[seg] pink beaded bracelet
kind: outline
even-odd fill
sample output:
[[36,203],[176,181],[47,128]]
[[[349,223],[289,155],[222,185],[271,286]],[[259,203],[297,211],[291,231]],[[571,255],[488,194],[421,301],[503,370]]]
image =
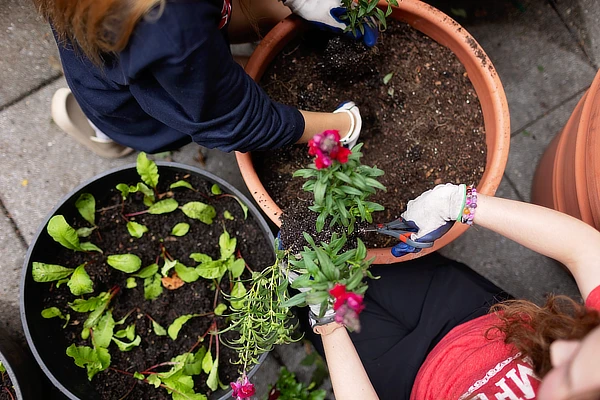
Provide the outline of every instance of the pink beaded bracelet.
[[466,188],[466,195],[465,206],[462,212],[461,219],[461,223],[472,225],[475,213],[477,206],[477,192],[475,187],[471,185]]

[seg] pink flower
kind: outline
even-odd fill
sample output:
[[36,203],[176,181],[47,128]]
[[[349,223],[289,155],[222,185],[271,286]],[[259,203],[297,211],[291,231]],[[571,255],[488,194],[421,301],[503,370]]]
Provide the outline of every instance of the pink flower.
[[349,329],[356,332],[360,332],[360,326],[359,313],[349,307],[345,303],[336,311],[335,320],[337,322],[344,325]]
[[255,394],[255,389],[253,384],[249,382],[249,380],[245,374],[235,382],[231,382],[230,384],[233,391],[232,396],[236,398],[236,400],[246,399],[249,398]]
[[339,323],[343,324],[350,329],[354,331],[360,331],[360,323],[358,315],[364,310],[363,296],[355,293],[346,291],[345,285],[337,283],[329,292],[335,299],[333,308],[336,313],[335,320]]
[[309,155],[315,156],[315,164],[317,169],[320,169],[328,167],[336,160],[343,164],[347,162],[351,151],[340,144],[340,138],[338,130],[327,130],[322,133],[315,135],[309,142]]

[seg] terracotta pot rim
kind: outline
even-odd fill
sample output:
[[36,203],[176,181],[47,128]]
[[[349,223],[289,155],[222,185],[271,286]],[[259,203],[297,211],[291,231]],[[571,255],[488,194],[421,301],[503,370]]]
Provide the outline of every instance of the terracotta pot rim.
[[[502,179],[507,160],[510,143],[510,121],[507,100],[499,77],[491,62],[483,50],[471,35],[454,20],[440,11],[418,0],[403,0],[398,7],[393,7],[392,17],[405,22],[450,49],[459,59],[466,69],[482,104],[488,151],[485,171],[477,187],[480,193],[490,195],[494,194]],[[299,18],[292,16],[276,25],[263,40],[252,55],[246,67],[246,72],[256,80],[259,80],[266,67],[283,46],[282,42],[294,35],[294,31],[301,27],[303,23]],[[282,225],[279,219],[282,211],[273,201],[262,184],[252,164],[251,154],[237,152],[236,156],[243,178],[256,201],[266,214],[278,226]],[[449,243],[465,231],[468,227],[457,224],[431,248],[418,253],[396,258],[391,255],[390,248],[369,249],[368,257],[376,257],[375,263],[382,264],[408,260],[435,251]],[[388,4],[384,1],[380,1],[380,6]],[[484,108],[484,98],[489,104]]]

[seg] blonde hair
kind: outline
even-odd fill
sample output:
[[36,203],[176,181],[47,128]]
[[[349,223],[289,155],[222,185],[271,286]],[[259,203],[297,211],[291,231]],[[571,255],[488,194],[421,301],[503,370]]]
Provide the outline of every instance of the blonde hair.
[[152,16],[156,18],[160,16],[166,0],[33,0],[40,14],[52,24],[60,41],[68,41],[76,44],[90,60],[97,64],[102,63],[102,55],[108,53],[117,53],[125,48],[137,23],[152,10],[158,7]]

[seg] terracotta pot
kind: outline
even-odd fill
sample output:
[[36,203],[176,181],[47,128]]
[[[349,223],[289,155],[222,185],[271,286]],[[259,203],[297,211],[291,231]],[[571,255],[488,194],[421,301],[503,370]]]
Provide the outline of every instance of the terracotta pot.
[[583,221],[600,230],[600,73],[598,73],[591,86],[578,103],[564,128],[552,141],[546,150],[537,167],[532,186],[532,202],[544,206],[566,213]]
[[[504,91],[497,73],[484,51],[468,32],[448,16],[436,9],[418,0],[402,0],[399,7],[394,7],[391,17],[407,23],[449,49],[455,54],[464,66],[475,89],[482,107],[486,134],[487,156],[485,171],[481,180],[477,186],[478,192],[493,196],[501,181],[507,160],[510,141],[510,123],[508,107]],[[291,16],[277,25],[261,42],[251,57],[246,67],[246,71],[254,80],[259,81],[266,68],[276,55],[287,43],[301,31],[304,22],[295,16]],[[273,201],[262,184],[252,164],[251,153],[237,153],[236,157],[243,177],[251,193],[261,208],[274,223],[280,226],[279,217],[282,211]],[[375,257],[375,263],[384,264],[407,260],[421,256],[437,250],[451,242],[467,230],[467,225],[456,224],[449,232],[436,242],[434,246],[419,253],[407,255],[399,259],[391,255],[390,248],[369,249],[368,257]],[[381,1],[379,7],[385,7],[388,3]]]

